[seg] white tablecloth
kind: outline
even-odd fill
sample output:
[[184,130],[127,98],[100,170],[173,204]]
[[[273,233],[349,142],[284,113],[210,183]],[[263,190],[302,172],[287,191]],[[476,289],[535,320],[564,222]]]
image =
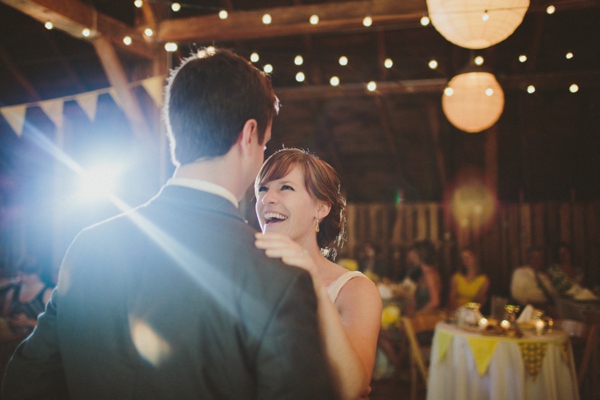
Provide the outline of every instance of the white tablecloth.
[[[567,334],[562,331],[556,331],[544,335],[526,334],[519,339],[491,336],[484,336],[474,332],[469,332],[449,324],[439,323],[436,327],[431,354],[427,400],[453,399],[460,400],[529,400],[533,399],[548,400],[579,400],[579,395],[571,346]],[[537,376],[531,375],[523,360],[524,351],[519,344],[541,344],[545,350]],[[478,356],[480,372],[474,356],[472,348],[479,348]],[[487,352],[489,363],[481,362]]]

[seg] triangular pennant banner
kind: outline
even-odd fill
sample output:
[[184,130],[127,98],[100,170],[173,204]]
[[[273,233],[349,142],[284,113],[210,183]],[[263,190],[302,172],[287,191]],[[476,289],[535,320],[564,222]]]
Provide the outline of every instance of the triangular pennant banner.
[[44,101],[39,103],[39,105],[46,114],[52,121],[57,127],[61,127],[63,120],[63,113],[64,99],[56,99],[54,100]]
[[26,109],[26,105],[17,105],[19,106],[6,107],[0,108],[1,113],[11,127],[19,137],[21,136],[25,118]]
[[162,97],[163,89],[163,84],[164,78],[161,76],[156,76],[142,81],[142,86],[150,96],[157,107],[160,108],[163,102],[163,95]]
[[111,96],[119,108],[122,108],[122,104],[121,99],[118,94],[116,90],[114,88],[110,88],[108,92]]
[[96,114],[98,97],[98,93],[92,92],[76,96],[75,99],[80,107],[81,107],[88,117],[90,121],[94,122]]

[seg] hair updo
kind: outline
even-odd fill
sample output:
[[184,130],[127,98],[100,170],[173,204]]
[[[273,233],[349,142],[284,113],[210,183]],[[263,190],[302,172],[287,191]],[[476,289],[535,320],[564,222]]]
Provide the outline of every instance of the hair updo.
[[337,253],[337,249],[342,247],[345,239],[346,211],[346,202],[340,191],[340,184],[338,175],[333,167],[313,154],[300,149],[285,148],[278,151],[269,157],[261,168],[255,181],[255,193],[258,198],[258,189],[262,184],[285,177],[295,166],[299,166],[303,173],[305,187],[310,195],[315,199],[331,206],[329,214],[320,221],[317,236],[317,242],[324,256],[333,261]]

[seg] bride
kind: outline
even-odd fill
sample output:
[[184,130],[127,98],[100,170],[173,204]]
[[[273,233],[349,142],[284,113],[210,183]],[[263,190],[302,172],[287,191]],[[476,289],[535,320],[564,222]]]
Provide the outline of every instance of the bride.
[[329,164],[304,151],[296,149],[283,149],[269,157],[260,170],[255,182],[256,212],[263,232],[256,235],[256,247],[265,250],[268,257],[282,259],[286,264],[306,269],[311,274],[317,299],[320,328],[325,350],[331,366],[331,373],[342,399],[354,399],[367,396],[370,391],[370,381],[375,359],[376,346],[381,319],[381,298],[374,284],[360,272],[349,271],[333,262],[336,254],[336,246],[340,245],[344,234],[345,212],[345,201],[341,195],[338,175]]

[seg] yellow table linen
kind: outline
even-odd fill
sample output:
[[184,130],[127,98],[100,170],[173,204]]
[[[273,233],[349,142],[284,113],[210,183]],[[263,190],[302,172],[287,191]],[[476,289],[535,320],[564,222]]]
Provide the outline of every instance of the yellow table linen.
[[494,354],[495,349],[499,339],[494,338],[474,337],[468,337],[467,341],[471,349],[478,372],[480,377],[484,375],[489,365]]
[[438,358],[438,362],[443,359],[452,340],[453,336],[452,334],[444,331],[441,331],[436,334],[436,346],[438,350],[437,353]]

